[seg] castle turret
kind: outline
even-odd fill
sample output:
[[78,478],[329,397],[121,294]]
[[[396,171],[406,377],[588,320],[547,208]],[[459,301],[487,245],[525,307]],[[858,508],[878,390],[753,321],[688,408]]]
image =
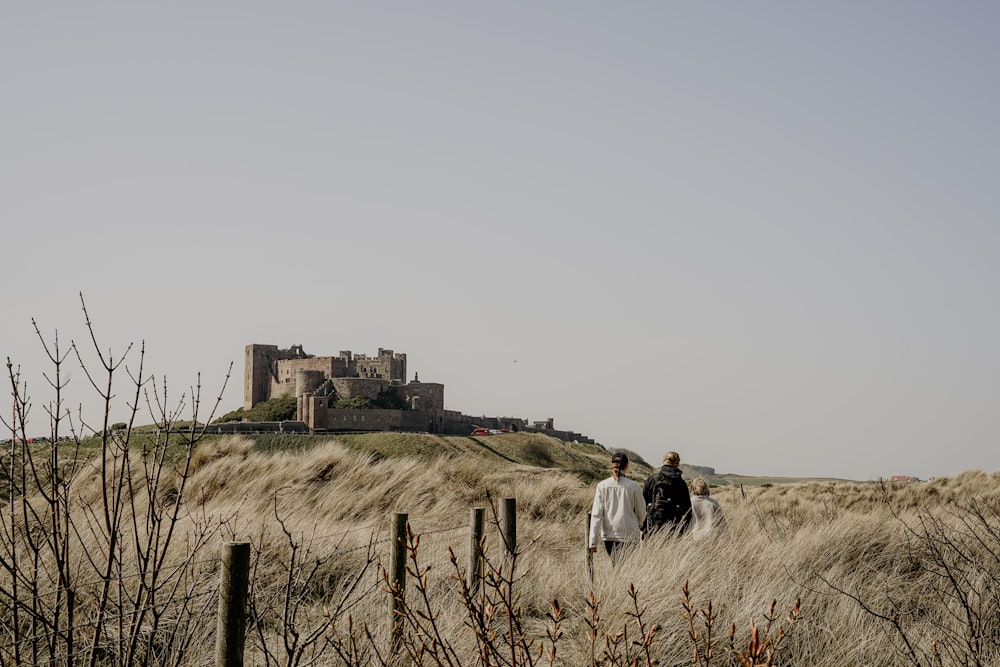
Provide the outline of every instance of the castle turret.
[[307,394],[312,394],[325,381],[324,372],[317,370],[297,369],[295,373],[295,395],[297,398]]

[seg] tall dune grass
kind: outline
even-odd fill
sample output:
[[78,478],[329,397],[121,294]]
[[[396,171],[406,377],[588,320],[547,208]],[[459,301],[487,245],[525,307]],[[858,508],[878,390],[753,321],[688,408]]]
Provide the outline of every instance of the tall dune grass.
[[[517,498],[519,554],[513,588],[532,645],[545,643],[553,599],[563,611],[556,664],[579,665],[602,659],[608,639],[637,626],[629,589],[634,586],[645,622],[658,625],[652,652],[661,665],[693,665],[692,624],[683,618],[683,590],[687,584],[692,606],[703,610],[711,601],[716,645],[712,664],[736,664],[750,639],[751,623],[762,628],[772,601],[782,618],[801,600],[801,611],[772,664],[827,665],[998,664],[997,579],[1000,569],[1000,485],[996,476],[974,471],[949,479],[903,485],[811,483],[716,491],[727,518],[727,529],[703,539],[667,537],[643,541],[617,569],[600,553],[594,559],[593,582],[586,575],[585,525],[592,489],[567,472],[448,456],[431,461],[402,458],[376,460],[332,442],[296,454],[260,453],[239,439],[224,441],[205,451],[191,479],[189,497],[201,516],[222,517],[230,537],[252,541],[255,551],[254,594],[261,616],[247,648],[254,660],[277,662],[283,634],[291,629],[266,617],[283,599],[293,548],[300,567],[317,567],[311,582],[296,594],[300,628],[324,624],[324,609],[339,605],[343,612],[326,633],[344,635],[349,614],[356,641],[372,648],[389,645],[386,584],[378,572],[388,564],[388,514],[403,511],[420,540],[417,555],[426,572],[426,591],[451,646],[469,664],[476,664],[476,638],[465,624],[468,610],[460,598],[459,580],[468,555],[468,510],[507,497]],[[503,550],[495,529],[488,531],[487,558],[500,563]],[[600,635],[596,650],[587,632],[595,614],[589,599],[596,598]],[[325,639],[303,654],[333,660]],[[407,600],[419,599],[419,585],[411,575]],[[380,664],[371,650],[362,664]],[[457,568],[449,561],[449,547],[456,554]]]
[[[661,665],[933,665],[1000,664],[1000,478],[976,470],[934,482],[890,485],[811,482],[767,487],[714,489],[726,516],[726,528],[705,538],[661,536],[639,543],[617,568],[601,552],[593,557],[593,578],[588,577],[585,533],[593,486],[566,470],[519,465],[449,452],[437,458],[380,457],[351,449],[334,440],[296,452],[260,451],[248,440],[232,437],[200,445],[192,456],[174,539],[185,546],[162,564],[187,573],[178,580],[188,591],[166,616],[174,623],[187,622],[194,637],[184,650],[153,652],[155,664],[210,664],[215,620],[211,600],[218,548],[225,540],[250,541],[253,551],[251,621],[247,639],[247,664],[412,664],[414,657],[392,656],[388,609],[389,515],[406,512],[413,534],[419,535],[406,592],[407,614],[435,618],[437,639],[413,624],[400,650],[414,652],[416,664],[449,664],[427,647],[448,645],[454,664],[482,664],[483,641],[512,642],[500,619],[516,616],[533,661],[509,651],[513,664],[645,664],[647,656]],[[498,597],[491,603],[497,634],[486,640],[469,626],[474,604],[463,596],[462,579],[469,548],[469,512],[509,497],[517,498],[518,553],[513,574],[506,566],[496,525],[487,528],[486,551]],[[100,468],[94,461],[74,477],[74,525],[88,525],[100,492]],[[147,489],[138,468],[132,499],[138,517],[150,503],[178,497],[178,475]],[[80,532],[80,558],[105,548],[102,541]],[[85,594],[78,615],[86,618]]]

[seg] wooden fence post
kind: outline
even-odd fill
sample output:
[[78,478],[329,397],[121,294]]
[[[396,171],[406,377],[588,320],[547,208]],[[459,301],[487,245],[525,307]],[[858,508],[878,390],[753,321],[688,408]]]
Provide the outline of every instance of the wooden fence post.
[[391,594],[390,603],[390,614],[392,633],[392,650],[397,651],[402,635],[402,618],[406,581],[406,552],[407,538],[406,531],[408,515],[404,513],[393,513],[392,518],[392,540],[391,544],[389,582]]
[[215,661],[217,667],[243,667],[244,647],[246,625],[250,554],[250,543],[229,542],[224,547],[221,562],[221,576],[217,628],[216,654]]
[[586,572],[588,577],[588,581],[592,584],[594,579],[593,574],[593,554],[590,548],[590,527],[592,518],[590,512],[586,516],[587,524],[585,534],[586,562]]
[[467,585],[472,595],[477,594],[481,583],[483,554],[483,541],[485,509],[481,508],[472,508],[471,517],[467,574]]
[[508,563],[512,566],[516,554],[517,544],[516,517],[516,498],[507,498],[504,500],[503,515],[503,521],[502,528]]

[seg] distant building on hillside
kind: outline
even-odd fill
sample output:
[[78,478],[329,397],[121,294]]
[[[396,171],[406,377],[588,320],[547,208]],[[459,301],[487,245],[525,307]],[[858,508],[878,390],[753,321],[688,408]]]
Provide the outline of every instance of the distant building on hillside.
[[379,348],[377,356],[353,355],[351,351],[341,351],[338,356],[316,356],[307,354],[301,345],[294,345],[287,349],[280,349],[274,345],[251,344],[246,346],[245,367],[244,409],[248,409],[260,402],[290,394],[313,393],[324,381],[340,379],[355,383],[359,387],[364,387],[366,381],[375,380],[369,386],[398,385],[405,383],[406,371],[406,355]]
[[921,481],[918,477],[912,476],[898,475],[894,475],[889,478],[888,482],[917,482]]
[[[244,409],[248,410],[258,403],[282,396],[295,396],[297,405],[297,421],[303,422],[310,431],[415,431],[448,434],[470,434],[476,427],[497,430],[542,432],[567,441],[575,440],[593,444],[593,440],[578,433],[556,430],[552,419],[530,423],[523,418],[472,416],[444,408],[444,384],[420,382],[415,374],[413,381],[407,383],[407,355],[380,348],[374,357],[342,350],[337,356],[315,356],[306,353],[300,344],[283,350],[273,345],[251,344],[245,347]],[[362,403],[388,405],[393,407],[337,408],[352,399],[369,399]]]

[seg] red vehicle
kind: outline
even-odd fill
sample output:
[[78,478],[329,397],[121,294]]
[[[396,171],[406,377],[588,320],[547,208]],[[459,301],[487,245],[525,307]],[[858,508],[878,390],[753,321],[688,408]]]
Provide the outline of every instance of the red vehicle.
[[478,436],[493,435],[503,433],[507,433],[510,431],[507,429],[490,429],[481,427],[477,427],[469,434],[472,436]]

